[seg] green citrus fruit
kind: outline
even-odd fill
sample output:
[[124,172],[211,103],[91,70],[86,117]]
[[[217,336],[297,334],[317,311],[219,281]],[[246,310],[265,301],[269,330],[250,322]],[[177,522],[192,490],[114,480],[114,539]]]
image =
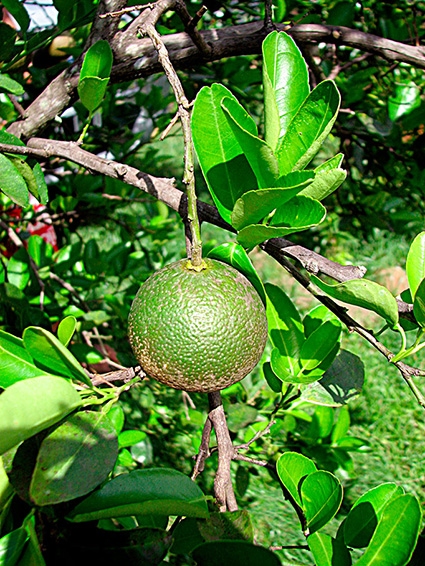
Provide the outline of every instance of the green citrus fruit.
[[206,259],[204,269],[198,272],[190,268],[186,259],[169,265],[152,275],[140,288],[132,304],[129,319],[129,339],[135,355],[145,372],[153,378],[174,388],[188,391],[209,392],[223,389],[244,378],[257,364],[263,352],[267,337],[267,320],[264,306],[256,290],[245,276],[230,266],[216,260]]

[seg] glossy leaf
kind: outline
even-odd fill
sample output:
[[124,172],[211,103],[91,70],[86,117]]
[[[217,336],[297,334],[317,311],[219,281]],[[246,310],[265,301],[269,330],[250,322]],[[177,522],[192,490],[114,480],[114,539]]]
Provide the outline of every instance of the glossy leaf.
[[28,537],[28,535],[25,529],[21,527],[8,533],[0,539],[0,566],[14,566],[17,562],[23,550]]
[[342,330],[341,324],[333,320],[327,320],[316,329],[312,333],[303,344],[300,353],[300,365],[303,371],[308,371],[313,369],[320,365],[335,348],[335,347],[340,341]]
[[25,182],[29,191],[34,197],[38,199],[38,186],[32,169],[22,157],[9,155],[8,158],[14,166]]
[[338,114],[340,103],[340,95],[333,81],[327,80],[319,84],[310,94],[300,108],[289,125],[288,129],[277,151],[280,174],[284,175],[291,171],[303,169],[313,158],[330,132]]
[[267,306],[268,333],[273,346],[278,349],[279,354],[287,358],[290,370],[294,372],[297,365],[300,350],[304,339],[301,320],[297,309],[287,295],[278,287],[272,284],[266,283],[265,287],[268,299]]
[[294,452],[286,452],[280,456],[276,464],[276,470],[279,477],[285,487],[299,506],[302,506],[302,501],[300,495],[300,488],[302,483],[306,476],[317,471],[317,467],[312,460],[301,454]]
[[23,341],[26,349],[31,355],[38,366],[42,369],[66,377],[75,379],[91,386],[91,382],[88,376],[76,358],[71,353],[55,336],[45,329],[38,327],[27,327],[23,334]]
[[361,393],[364,381],[365,372],[363,363],[358,356],[346,350],[342,350],[336,358],[330,368],[320,380],[312,384],[301,386],[302,392],[301,398],[310,403],[335,407],[342,406],[354,399]]
[[343,407],[339,412],[338,416],[332,431],[331,441],[333,445],[338,442],[345,437],[349,429],[351,420],[350,419],[350,415],[349,411],[347,407]]
[[315,170],[316,175],[312,183],[300,193],[305,196],[309,196],[317,200],[321,201],[324,199],[337,189],[345,181],[348,171],[338,168],[327,171],[320,172]]
[[275,347],[272,351],[270,357],[270,364],[272,372],[282,381],[290,383],[299,383],[298,375],[300,371],[299,360],[297,359],[291,359],[287,354],[282,355],[279,349]]
[[257,179],[260,188],[265,188],[274,186],[276,180],[279,176],[279,170],[277,160],[272,149],[265,141],[258,137],[256,126],[254,121],[236,99],[232,98],[223,98],[221,105],[232,131]]
[[130,447],[135,445],[142,441],[146,438],[146,434],[144,431],[136,430],[125,430],[119,434],[118,440],[120,448]]
[[24,94],[25,90],[21,84],[15,80],[9,77],[8,75],[0,73],[0,91],[5,91],[17,96]]
[[124,412],[120,404],[114,404],[110,409],[107,414],[108,417],[111,422],[112,423],[117,434],[120,434],[122,430],[124,425],[125,417]]
[[278,377],[272,370],[270,362],[264,362],[262,369],[264,377],[267,382],[269,386],[274,392],[279,393],[282,391],[282,381]]
[[6,389],[0,396],[0,455],[14,446],[56,423],[81,405],[81,399],[73,386],[65,380],[57,377],[41,376],[15,383]]
[[344,539],[347,545],[356,548],[362,548],[368,546],[372,537],[381,518],[385,507],[388,502],[404,493],[402,488],[393,483],[384,483],[370,490],[361,496],[355,503],[344,521],[343,526]]
[[416,291],[415,297],[413,305],[413,312],[415,316],[417,322],[423,329],[425,326],[425,278],[419,285]]
[[234,541],[222,540],[218,541],[207,542],[198,546],[193,550],[192,555],[198,566],[222,566],[226,564],[234,566],[257,566],[261,563],[261,566],[280,566],[281,563],[277,555],[264,547],[258,546],[246,541]]
[[29,535],[29,539],[25,548],[20,558],[17,566],[46,566],[46,564],[41,551],[40,546],[34,524],[34,520],[31,520],[26,523],[26,529]]
[[319,224],[323,221],[326,215],[326,210],[321,203],[309,197],[301,196],[295,196],[289,201],[277,209],[270,222],[270,225],[262,225],[258,224],[245,227],[238,234],[237,239],[240,244],[245,247],[250,248],[271,238],[279,237],[283,237],[289,234],[306,230]]
[[85,55],[80,75],[80,80],[86,78],[93,77],[97,77],[101,79],[109,78],[111,73],[113,58],[112,51],[107,40],[99,40],[89,48]]
[[[222,100],[233,96],[230,91],[220,84],[213,84],[212,87],[205,87],[201,89],[196,98],[192,114],[192,129],[193,141],[202,171],[214,201],[223,219],[230,223],[232,210],[236,201],[244,192],[259,188],[254,174],[250,167],[221,107]],[[204,119],[208,115],[208,120]]]
[[62,344],[66,347],[69,343],[75,331],[77,322],[74,316],[70,315],[62,320],[59,324],[57,330],[57,334],[58,338]]
[[395,84],[395,91],[394,96],[388,99],[388,113],[390,120],[395,121],[402,117],[421,105],[421,91],[414,81],[404,80],[406,81],[400,81]]
[[243,247],[235,243],[224,243],[214,248],[208,253],[208,257],[221,261],[230,265],[239,271],[250,281],[257,291],[261,298],[264,305],[266,305],[266,298],[264,286],[262,281],[258,275],[248,255]]
[[342,487],[338,479],[332,473],[325,471],[318,471],[308,475],[301,486],[301,499],[307,522],[310,533],[316,532],[329,522],[339,510],[343,497]]
[[311,277],[312,281],[323,291],[333,298],[343,302],[362,307],[372,311],[383,317],[392,328],[398,323],[398,308],[397,301],[388,289],[372,281],[365,279],[356,279],[334,285],[328,285],[312,274]]
[[285,134],[291,120],[309,94],[308,73],[307,66],[298,47],[290,36],[283,32],[274,31],[267,36],[263,43],[262,49],[263,55],[263,78],[265,113],[265,132],[266,140],[274,150]]
[[29,193],[28,188],[23,178],[11,161],[4,155],[0,153],[0,183],[1,191],[14,202],[20,206],[25,207],[29,206]]
[[47,186],[43,172],[39,163],[36,163],[33,168],[33,172],[35,180],[37,186],[38,198],[39,202],[44,205],[48,203],[48,191]]
[[269,214],[295,196],[311,183],[314,178],[314,173],[309,171],[291,173],[280,179],[278,188],[269,188],[245,192],[236,202],[232,214],[232,225],[238,230],[255,223],[259,222]]
[[78,522],[89,521],[98,519],[148,514],[173,515],[180,515],[191,517],[208,518],[208,512],[207,505],[202,492],[196,484],[183,474],[173,469],[159,468],[151,468],[118,475],[77,505],[68,516],[71,521]]
[[0,341],[0,387],[6,388],[19,381],[44,375],[49,375],[49,373],[42,370],[36,366],[32,361],[32,359],[27,353],[22,358],[20,353],[16,354],[5,348]]
[[334,423],[334,412],[332,408],[326,406],[322,406],[318,405],[316,409],[312,416],[312,419],[306,433],[306,435],[310,442],[315,442],[320,439],[324,440],[329,436],[332,430]]
[[405,566],[412,555],[418,537],[421,524],[422,512],[417,498],[407,493],[391,500],[385,507],[378,525],[366,550],[360,559],[356,562],[356,566]]
[[[0,456],[0,514],[1,516],[1,511],[4,507],[12,495],[14,491],[9,481],[9,479],[4,466],[3,460]],[[0,519],[0,527],[1,525],[1,521]]]
[[114,467],[118,454],[118,441],[113,425],[103,412],[84,411],[68,417],[66,421],[49,434],[42,442],[38,455],[30,486],[30,497],[37,506],[52,505],[78,498],[92,491],[106,479]]
[[352,562],[350,552],[341,540],[332,538],[330,535],[322,533],[316,532],[308,536],[307,542],[314,559],[316,566],[351,566]]
[[414,298],[420,284],[425,277],[425,232],[422,232],[416,236],[411,245],[407,256],[406,265],[406,271],[412,297]]
[[80,80],[78,87],[78,93],[81,101],[85,108],[90,112],[94,112],[99,107],[103,100],[106,93],[107,87],[109,80],[108,78],[101,79],[97,77],[87,77]]

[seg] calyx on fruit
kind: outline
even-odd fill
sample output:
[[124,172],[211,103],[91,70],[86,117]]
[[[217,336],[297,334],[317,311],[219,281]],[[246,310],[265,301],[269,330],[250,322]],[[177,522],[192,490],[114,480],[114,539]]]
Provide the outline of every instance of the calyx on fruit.
[[243,379],[257,364],[263,352],[267,338],[267,320],[264,306],[256,290],[246,277],[231,266],[215,260],[205,259],[205,267],[200,271],[192,270],[186,259],[169,265],[152,275],[140,288],[133,302],[129,317],[129,338],[134,353],[144,371],[151,377],[174,388],[199,392],[211,392],[223,389]]

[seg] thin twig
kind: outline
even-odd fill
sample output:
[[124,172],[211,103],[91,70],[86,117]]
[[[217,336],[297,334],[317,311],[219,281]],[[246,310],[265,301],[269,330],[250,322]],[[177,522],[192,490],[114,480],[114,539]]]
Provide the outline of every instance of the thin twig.
[[167,49],[160,35],[152,24],[146,24],[140,28],[141,33],[148,35],[153,43],[158,53],[158,57],[174,93],[178,106],[178,111],[182,126],[184,145],[184,174],[183,183],[187,186],[188,204],[187,218],[188,220],[192,238],[191,253],[191,262],[196,267],[202,266],[202,245],[200,229],[196,203],[197,199],[195,189],[194,162],[194,152],[191,132],[190,115],[190,105],[186,97],[180,80],[170,60]]
[[126,7],[122,9],[115,11],[102,14],[98,15],[101,19],[110,17],[111,18],[119,17],[127,13],[130,13],[136,11],[142,11],[146,9],[152,9],[154,5],[154,3],[147,3],[149,4],[130,6],[132,7]]

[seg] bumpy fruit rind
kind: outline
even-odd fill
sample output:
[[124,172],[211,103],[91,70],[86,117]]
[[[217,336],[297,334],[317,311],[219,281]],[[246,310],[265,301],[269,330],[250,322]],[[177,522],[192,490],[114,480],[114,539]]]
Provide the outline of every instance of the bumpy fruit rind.
[[151,377],[174,388],[188,391],[209,392],[223,389],[241,380],[255,367],[262,355],[267,339],[267,320],[264,306],[256,290],[245,276],[230,266],[216,260],[206,259],[206,268],[199,272],[188,269],[187,259],[169,265],[152,275],[140,288],[132,304],[129,319],[129,338],[134,353],[145,372]]

